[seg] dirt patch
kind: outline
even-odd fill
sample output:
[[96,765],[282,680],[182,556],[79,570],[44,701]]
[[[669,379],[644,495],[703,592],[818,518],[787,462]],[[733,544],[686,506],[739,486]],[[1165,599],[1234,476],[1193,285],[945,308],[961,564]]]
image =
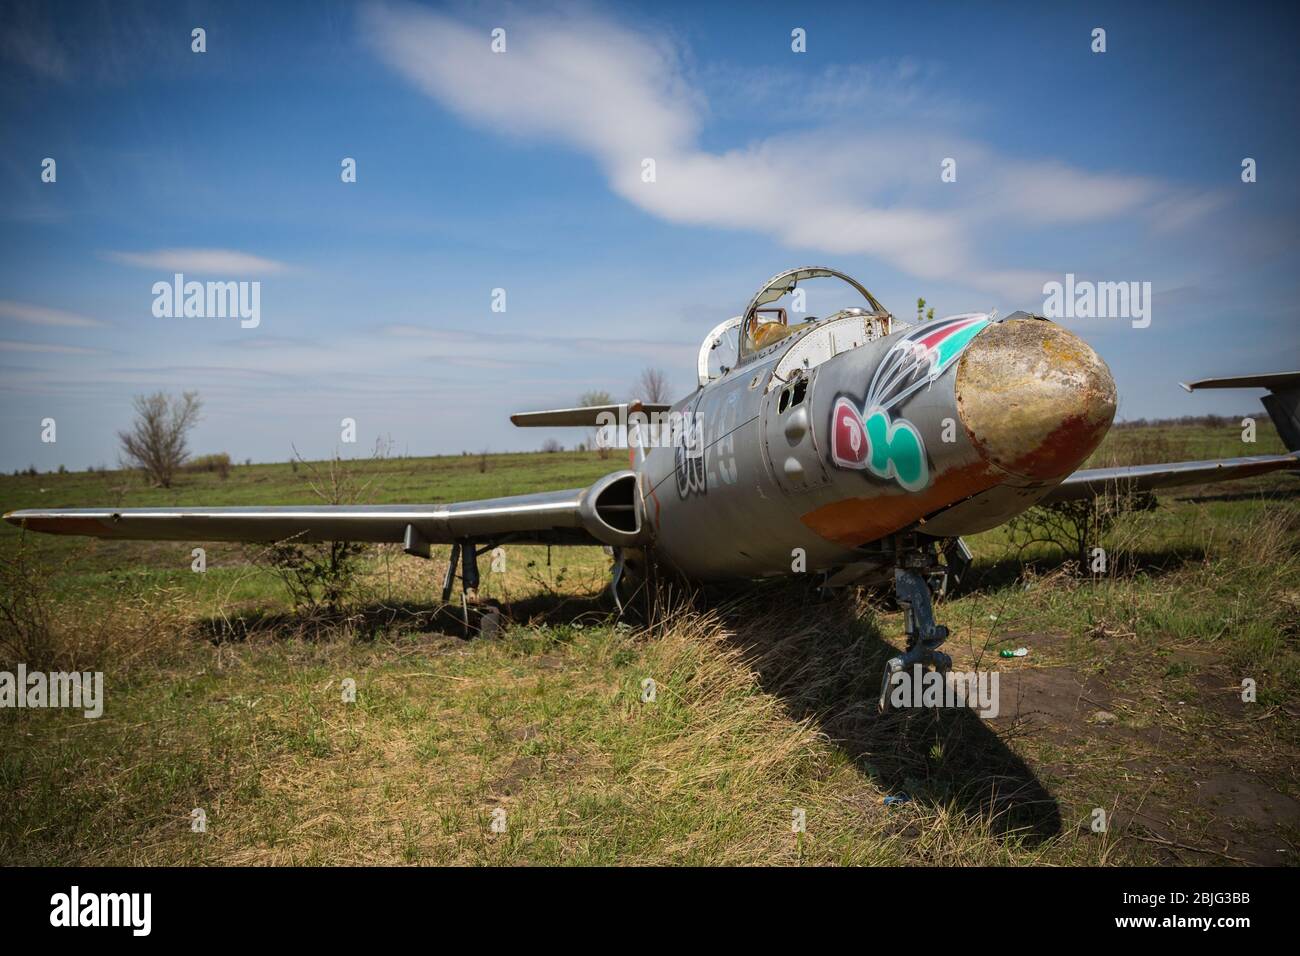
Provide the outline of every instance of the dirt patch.
[[1096,712],[1111,709],[1113,700],[1110,691],[1094,678],[1083,677],[1070,667],[1030,667],[1021,665],[1018,660],[999,660],[1000,720],[1023,720],[1028,728],[1065,742],[1093,732],[1089,719]]
[[1095,675],[1085,675],[1070,666],[1029,666],[1021,659],[999,660],[1000,682],[1000,720],[1019,721],[1021,726],[1048,742],[1073,748],[1100,742],[1125,740],[1158,750],[1180,745],[1178,726],[1167,719],[1152,719],[1140,702],[1112,688]]
[[1241,719],[1249,715],[1249,707],[1256,706],[1242,701],[1242,689],[1240,679],[1235,679],[1225,671],[1214,669],[1200,670],[1192,676],[1191,681],[1196,692],[1196,705],[1211,713],[1224,717]]
[[1235,768],[1200,768],[1182,765],[1163,768],[1165,782],[1180,784],[1177,794],[1166,791],[1162,799],[1144,799],[1140,809],[1116,811],[1111,820],[1115,833],[1154,845],[1169,863],[1225,863],[1276,866],[1296,863],[1296,849],[1288,836],[1300,830],[1300,804],[1255,775]]
[[1296,862],[1295,849],[1283,835],[1286,830],[1300,831],[1300,803],[1276,790],[1265,781],[1250,773],[1238,769],[1212,773],[1196,782],[1196,801],[1207,809],[1213,822],[1210,831],[1215,837],[1220,838],[1232,854],[1258,864],[1275,865]]
[[515,759],[506,769],[502,775],[487,784],[485,796],[488,802],[494,802],[501,799],[518,795],[528,780],[540,771],[541,764],[537,757],[527,756]]

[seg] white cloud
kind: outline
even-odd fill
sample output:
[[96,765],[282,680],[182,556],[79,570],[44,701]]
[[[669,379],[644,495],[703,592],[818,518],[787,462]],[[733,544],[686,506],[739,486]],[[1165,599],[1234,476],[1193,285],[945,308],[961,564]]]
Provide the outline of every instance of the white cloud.
[[1156,195],[1160,188],[1158,184],[1142,177],[1086,173],[1056,161],[1033,163],[1007,162],[998,194],[1004,202],[1003,212],[1031,224],[1080,223],[1112,218],[1138,208]]
[[491,53],[488,31],[473,28],[444,15],[412,6],[379,4],[365,11],[371,39],[386,61],[426,93],[479,124],[506,134],[553,137],[577,145],[612,165],[687,147],[696,132],[699,101],[686,85],[672,48],[601,21],[563,17],[525,21],[508,33],[508,53]]
[[[364,22],[370,41],[384,61],[415,86],[470,123],[504,135],[556,139],[595,158],[614,192],[654,216],[673,222],[764,232],[795,248],[875,257],[921,279],[963,281],[975,287],[1023,297],[1026,273],[988,267],[974,251],[986,247],[990,227],[1004,230],[1090,222],[1138,212],[1168,189],[1151,179],[1081,171],[1056,160],[1034,161],[999,155],[989,147],[926,129],[843,130],[830,127],[779,134],[723,152],[704,150],[697,141],[708,104],[689,84],[681,57],[665,42],[593,17],[542,15],[513,20],[506,54],[492,53],[487,29],[468,25],[441,13],[399,3],[377,3],[365,9]],[[825,118],[828,104],[847,103],[857,71],[820,79],[814,112]],[[939,182],[940,160],[958,157],[961,188]],[[900,70],[887,85],[889,99],[903,102],[910,70]],[[655,159],[656,182],[642,182],[642,160]]]
[[1228,204],[1228,194],[1222,189],[1195,193],[1187,193],[1161,200],[1152,206],[1151,215],[1152,226],[1158,232],[1164,234],[1180,232],[1201,220],[1218,212]]
[[237,275],[258,275],[279,273],[287,270],[288,266],[282,262],[234,250],[191,248],[171,248],[142,252],[107,252],[106,257],[114,261],[139,267],[186,273]]
[[108,324],[100,320],[60,310],[8,300],[0,300],[0,319],[9,319],[35,325],[85,328],[104,327]]

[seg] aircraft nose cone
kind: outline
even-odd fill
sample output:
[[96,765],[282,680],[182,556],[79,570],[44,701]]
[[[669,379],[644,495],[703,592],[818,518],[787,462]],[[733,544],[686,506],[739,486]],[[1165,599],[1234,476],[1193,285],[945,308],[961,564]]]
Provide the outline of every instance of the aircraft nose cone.
[[960,417],[974,445],[987,460],[1013,476],[1033,481],[1062,477],[1077,468],[1099,444],[1113,420],[1116,408],[1116,387],[1108,367],[1082,339],[1053,322],[1035,319],[1012,319],[989,326],[972,341],[963,354],[956,375],[956,394]]

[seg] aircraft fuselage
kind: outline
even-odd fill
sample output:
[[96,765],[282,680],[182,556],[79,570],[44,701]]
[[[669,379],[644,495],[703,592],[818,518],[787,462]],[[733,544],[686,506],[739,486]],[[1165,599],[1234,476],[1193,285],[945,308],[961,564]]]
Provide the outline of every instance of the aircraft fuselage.
[[1104,362],[1078,336],[1044,319],[1012,318],[999,323],[977,314],[916,324],[838,352],[814,365],[786,361],[803,339],[794,335],[724,374],[673,406],[673,412],[698,425],[698,443],[685,428],[671,447],[652,447],[636,462],[646,521],[654,533],[656,557],[692,579],[757,577],[834,568],[863,560],[863,547],[909,529],[942,538],[988,530],[1032,506],[1093,452],[1114,418],[1115,384]]

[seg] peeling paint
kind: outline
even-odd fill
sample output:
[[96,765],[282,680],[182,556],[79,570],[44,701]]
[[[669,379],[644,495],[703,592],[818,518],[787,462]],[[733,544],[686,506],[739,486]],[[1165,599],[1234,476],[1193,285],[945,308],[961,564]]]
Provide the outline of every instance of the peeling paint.
[[906,528],[936,510],[992,488],[1001,482],[1004,476],[987,464],[980,462],[940,474],[925,491],[845,499],[816,509],[801,516],[802,523],[820,537],[848,547],[856,547]]
[[1053,323],[1035,319],[1016,319],[997,324],[984,331],[964,354],[957,369],[956,395],[959,414],[972,444],[984,458],[1010,474],[1029,479],[1054,479],[1069,473],[1092,453],[1111,425],[1117,404],[1114,380],[1104,362],[1081,338]]

